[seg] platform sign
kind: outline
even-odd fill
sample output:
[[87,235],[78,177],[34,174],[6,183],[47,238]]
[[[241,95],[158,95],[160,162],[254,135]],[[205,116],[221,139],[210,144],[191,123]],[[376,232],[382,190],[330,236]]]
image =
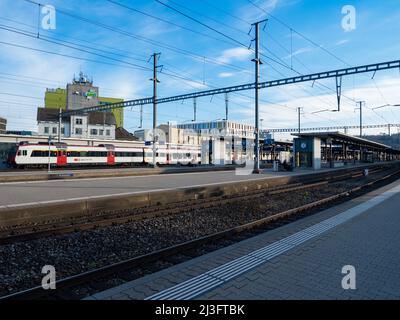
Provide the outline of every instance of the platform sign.
[[269,139],[264,139],[264,145],[273,145],[275,143],[274,139],[267,138]]
[[152,141],[145,141],[145,146],[149,146],[152,145]]

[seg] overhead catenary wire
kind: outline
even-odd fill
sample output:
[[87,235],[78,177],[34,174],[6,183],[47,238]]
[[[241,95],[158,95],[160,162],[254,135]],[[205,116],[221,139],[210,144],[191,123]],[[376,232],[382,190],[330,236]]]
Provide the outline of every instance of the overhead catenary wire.
[[[253,0],[246,0],[255,7],[262,11],[267,15],[282,25],[287,28],[292,32],[296,33],[296,34],[312,44],[316,47],[322,50],[337,60],[349,67],[353,66],[323,46],[318,44],[310,38],[306,36],[302,33],[298,31],[271,13],[269,12],[259,5]],[[377,85],[375,81],[374,80],[374,84],[379,93],[381,94],[381,92]],[[355,99],[344,96],[346,98],[355,102],[357,101]],[[374,112],[377,114],[379,113]]]
[[[135,34],[119,28],[110,26],[100,22],[92,20],[64,10],[58,6],[57,9],[57,13],[94,25],[113,32],[150,44],[159,48],[162,48],[190,57],[195,60],[203,62],[204,57],[206,62],[209,63],[230,69],[248,72],[248,70],[244,69],[232,64],[224,62],[214,58],[207,57],[196,52],[185,49],[180,48],[175,46],[151,39],[147,37]],[[38,5],[39,3],[35,1],[31,0],[21,0],[33,4]]]

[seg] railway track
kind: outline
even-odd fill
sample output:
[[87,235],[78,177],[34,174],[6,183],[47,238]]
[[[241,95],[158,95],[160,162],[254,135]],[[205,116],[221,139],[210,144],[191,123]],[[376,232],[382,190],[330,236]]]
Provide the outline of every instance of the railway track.
[[[313,180],[305,183],[296,183],[251,191],[248,192],[244,195],[240,195],[216,197],[212,199],[199,199],[195,201],[189,201],[181,202],[154,207],[145,207],[132,210],[112,211],[102,213],[90,216],[83,216],[65,221],[61,220],[50,221],[44,224],[26,225],[11,227],[0,228],[0,245],[5,244],[22,241],[26,241],[44,237],[104,227],[117,224],[122,224],[143,219],[147,219],[162,216],[176,214],[181,212],[189,207],[192,209],[206,209],[224,205],[233,201],[241,200],[245,201],[271,195],[275,195],[304,190],[359,177],[363,175],[362,170],[354,170],[356,171],[332,177]],[[378,168],[370,170],[370,174],[382,172],[385,168]]]
[[[88,285],[101,279],[105,279],[110,276],[114,277],[118,274],[122,274],[134,268],[145,268],[157,262],[165,260],[181,262],[180,259],[174,259],[174,257],[181,256],[186,256],[190,259],[193,255],[189,253],[191,250],[204,252],[209,244],[213,251],[219,242],[225,245],[238,241],[246,237],[250,237],[256,234],[313,213],[325,206],[331,205],[340,201],[348,200],[351,197],[356,197],[365,192],[391,182],[399,178],[400,174],[400,169],[385,172],[380,172],[385,174],[378,178],[359,185],[354,187],[350,190],[329,196],[325,198],[288,210],[283,211],[260,219],[215,233],[188,241],[140,256],[65,278],[57,281],[57,288],[56,292],[45,291],[40,286],[5,296],[0,299],[62,299],[74,297],[74,288],[78,286]],[[298,186],[291,186],[291,190],[299,190],[306,189],[307,186],[296,185]],[[275,190],[271,192],[289,192],[288,189],[283,188],[280,190]],[[353,173],[352,176],[359,176],[360,173]],[[328,183],[326,182],[314,183],[314,187],[321,183]],[[149,268],[154,270],[154,266]],[[339,179],[343,177],[335,177]]]

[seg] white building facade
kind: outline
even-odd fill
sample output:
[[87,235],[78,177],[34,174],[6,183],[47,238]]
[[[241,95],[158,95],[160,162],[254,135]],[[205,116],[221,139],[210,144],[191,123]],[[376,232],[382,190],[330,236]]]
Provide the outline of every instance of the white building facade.
[[[63,117],[61,125],[61,137],[65,138],[94,139],[115,140],[116,136],[116,124],[114,115],[110,112],[93,112],[85,115],[76,115],[65,117]],[[39,108],[37,120],[38,122],[38,135],[58,137],[58,110],[52,109]]]

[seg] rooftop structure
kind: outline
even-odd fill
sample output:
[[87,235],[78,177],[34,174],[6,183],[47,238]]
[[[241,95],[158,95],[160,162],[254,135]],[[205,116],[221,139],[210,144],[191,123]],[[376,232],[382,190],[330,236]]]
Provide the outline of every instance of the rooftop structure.
[[[63,110],[72,109],[79,109],[91,106],[122,102],[125,101],[121,98],[99,97],[99,87],[93,86],[93,79],[89,80],[89,78],[81,72],[78,78],[74,77],[73,82],[67,85],[66,89],[60,88],[52,89],[48,88],[45,93],[45,109],[52,109]],[[117,129],[124,126],[124,112],[122,108],[112,109],[116,122]]]
[[6,131],[7,120],[5,118],[1,118],[0,116],[0,134],[5,133]]

